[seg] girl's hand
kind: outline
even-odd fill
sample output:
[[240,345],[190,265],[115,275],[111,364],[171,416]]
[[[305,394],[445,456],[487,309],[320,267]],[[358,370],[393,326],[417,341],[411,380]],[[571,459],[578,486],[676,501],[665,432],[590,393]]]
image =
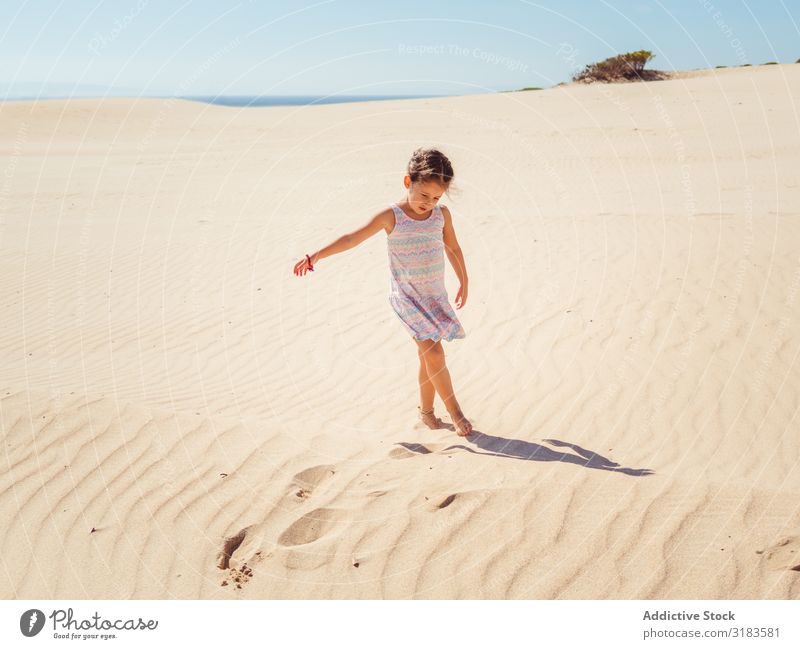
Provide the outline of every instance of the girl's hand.
[[455,300],[456,308],[459,309],[463,307],[467,301],[468,289],[467,285],[462,284],[460,287]]
[[313,271],[315,269],[309,266],[308,259],[305,257],[294,265],[294,276],[302,276],[306,274],[309,270]]

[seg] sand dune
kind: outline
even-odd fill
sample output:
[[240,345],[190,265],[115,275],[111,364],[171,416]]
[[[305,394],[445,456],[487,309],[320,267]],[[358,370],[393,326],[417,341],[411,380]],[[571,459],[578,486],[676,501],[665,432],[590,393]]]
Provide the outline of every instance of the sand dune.
[[[799,336],[800,240],[800,64],[703,71],[666,81],[606,86],[573,84],[544,91],[302,107],[236,109],[182,101],[115,99],[0,103],[1,320],[0,418],[5,459],[0,476],[3,572],[0,593],[5,598],[798,598],[800,594]],[[322,262],[305,278],[292,276],[293,264],[403,196],[402,168],[414,147],[439,145],[453,160],[458,188],[442,200],[453,212],[470,279],[469,300],[459,314],[468,337],[444,346],[459,401],[478,432],[467,440],[417,422],[417,350],[389,308],[385,235]],[[454,272],[447,271],[451,299],[458,288]],[[436,412],[450,422],[438,397]]]

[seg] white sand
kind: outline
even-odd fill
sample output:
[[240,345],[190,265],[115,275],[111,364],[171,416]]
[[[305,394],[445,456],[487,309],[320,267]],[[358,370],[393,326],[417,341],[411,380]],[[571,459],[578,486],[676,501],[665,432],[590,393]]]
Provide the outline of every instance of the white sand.
[[[1,322],[0,415],[4,454],[0,488],[4,598],[796,598],[800,592],[800,478],[798,422],[800,336],[800,64],[704,71],[668,81],[446,98],[290,108],[237,109],[180,101],[114,99],[0,103]],[[459,402],[479,433],[464,441],[451,430],[430,431],[416,420],[418,361],[416,347],[388,306],[388,266],[384,233],[297,278],[292,265],[403,196],[403,165],[417,146],[439,146],[453,159],[459,189],[441,201],[451,208],[470,277],[469,300],[459,313],[468,337],[444,346]],[[448,266],[447,289],[454,300],[458,281]],[[437,414],[450,421],[437,396]]]

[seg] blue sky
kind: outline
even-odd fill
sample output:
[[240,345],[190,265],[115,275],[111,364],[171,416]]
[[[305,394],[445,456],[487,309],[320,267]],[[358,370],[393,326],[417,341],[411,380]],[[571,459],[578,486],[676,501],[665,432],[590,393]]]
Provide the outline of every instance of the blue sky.
[[420,0],[388,1],[325,0],[321,1],[247,0],[229,2],[205,0],[3,0],[0,4],[0,97],[83,94],[184,95],[466,94],[532,86],[547,87],[566,80],[585,64],[625,51],[649,49],[657,55],[648,67],[669,70],[771,62],[794,63],[800,56],[800,4],[795,0],[540,0],[454,1]]

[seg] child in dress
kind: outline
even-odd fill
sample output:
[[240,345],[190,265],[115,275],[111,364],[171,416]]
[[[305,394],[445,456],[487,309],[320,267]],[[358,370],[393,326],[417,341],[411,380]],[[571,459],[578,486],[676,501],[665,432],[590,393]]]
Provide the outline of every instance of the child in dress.
[[467,302],[468,280],[463,255],[456,238],[451,214],[446,206],[438,205],[439,198],[448,188],[454,176],[451,163],[445,155],[436,149],[417,149],[412,155],[403,180],[407,193],[402,200],[379,212],[362,228],[345,235],[311,255],[307,255],[294,265],[294,275],[301,276],[314,269],[319,260],[350,249],[382,230],[386,232],[390,272],[389,303],[416,343],[420,363],[419,378],[421,404],[418,408],[420,419],[432,429],[443,427],[443,421],[434,415],[434,396],[438,392],[460,436],[468,436],[472,431],[472,425],[463,414],[454,393],[449,372],[446,366],[442,340],[452,341],[467,335],[449,302],[444,283],[444,251],[459,278],[460,286],[454,303],[459,310]]

